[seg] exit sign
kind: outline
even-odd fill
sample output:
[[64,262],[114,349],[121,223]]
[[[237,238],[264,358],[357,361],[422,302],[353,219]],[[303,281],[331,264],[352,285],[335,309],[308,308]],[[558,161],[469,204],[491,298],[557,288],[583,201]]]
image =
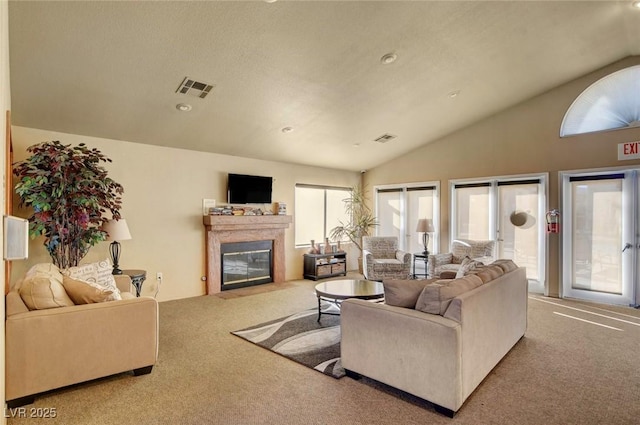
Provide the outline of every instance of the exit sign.
[[618,160],[625,160],[640,159],[640,141],[630,142],[622,143],[618,144]]

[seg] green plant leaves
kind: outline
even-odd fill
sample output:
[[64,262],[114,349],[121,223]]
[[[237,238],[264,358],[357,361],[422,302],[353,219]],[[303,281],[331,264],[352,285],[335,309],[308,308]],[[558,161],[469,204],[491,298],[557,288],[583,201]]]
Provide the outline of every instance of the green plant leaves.
[[124,187],[107,176],[107,171],[100,163],[112,161],[95,148],[89,148],[83,143],[76,146],[64,145],[58,141],[53,141],[31,146],[27,150],[32,154],[29,158],[14,165],[13,173],[19,180],[14,189],[21,199],[20,205],[33,207],[33,214],[30,218],[30,237],[45,236],[44,244],[57,266],[64,268],[77,265],[86,254],[90,247],[105,239],[106,235],[101,229],[102,223],[108,219],[103,216],[108,210],[115,219],[120,219],[121,196],[124,192]]

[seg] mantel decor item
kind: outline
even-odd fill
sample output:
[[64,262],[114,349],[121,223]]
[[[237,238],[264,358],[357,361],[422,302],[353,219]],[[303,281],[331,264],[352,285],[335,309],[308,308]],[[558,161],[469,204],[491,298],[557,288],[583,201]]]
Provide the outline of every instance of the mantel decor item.
[[315,240],[312,239],[310,242],[310,247],[307,253],[310,254],[319,254],[319,251],[317,247],[316,248]]
[[423,254],[427,255],[429,254],[428,249],[429,238],[429,234],[435,232],[432,219],[419,219],[416,229],[416,232],[423,232],[423,245],[424,249]]
[[117,220],[113,219],[108,221],[103,225],[102,230],[107,233],[106,241],[112,241],[109,248],[113,266],[112,274],[117,275],[122,274],[122,270],[119,267],[119,263],[121,248],[119,241],[131,240],[132,238],[125,219],[121,219]]
[[32,238],[44,235],[44,245],[51,256],[55,265],[62,269],[77,266],[92,246],[106,239],[106,234],[100,227],[108,220],[102,215],[108,211],[114,219],[120,219],[121,196],[124,191],[123,186],[109,178],[107,171],[100,163],[112,161],[96,148],[89,148],[83,142],[77,146],[65,145],[58,141],[52,141],[30,146],[27,150],[31,156],[15,165],[13,171],[18,180],[15,186],[16,193],[20,196],[20,205],[34,208],[30,218],[29,233]]
[[340,225],[333,228],[330,233],[330,238],[336,241],[340,241],[346,238],[357,246],[360,254],[358,261],[360,274],[362,271],[362,236],[369,236],[374,227],[378,225],[377,220],[366,203],[366,190],[362,185],[357,185],[351,188],[350,197],[343,200],[347,216],[351,219],[346,223],[340,222]]

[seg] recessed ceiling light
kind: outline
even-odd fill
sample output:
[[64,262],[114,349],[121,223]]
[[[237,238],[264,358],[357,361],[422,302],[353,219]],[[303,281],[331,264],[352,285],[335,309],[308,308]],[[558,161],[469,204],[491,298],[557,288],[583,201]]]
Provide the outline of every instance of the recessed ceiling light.
[[180,111],[187,112],[192,110],[192,106],[190,104],[180,103],[176,105],[176,109],[177,109]]
[[453,99],[454,98],[458,97],[461,91],[460,90],[456,90],[449,93],[448,92],[448,97]]
[[360,144],[358,143],[356,143],[354,144],[353,145],[354,148],[359,148],[360,146]]
[[289,133],[293,131],[294,129],[291,127],[285,127],[281,129],[282,132],[286,134],[287,133]]
[[640,1],[635,1],[631,3],[634,8],[640,9]]
[[384,55],[383,55],[380,60],[382,64],[387,65],[392,63],[396,61],[397,57],[398,56],[394,53],[388,53]]

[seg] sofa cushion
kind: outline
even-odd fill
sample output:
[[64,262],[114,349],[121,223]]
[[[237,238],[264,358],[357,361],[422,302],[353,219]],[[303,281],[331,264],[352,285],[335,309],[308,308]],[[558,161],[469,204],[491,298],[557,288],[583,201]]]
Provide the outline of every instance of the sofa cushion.
[[415,308],[418,298],[426,285],[437,280],[435,279],[414,280],[400,279],[384,279],[383,283],[385,299],[385,304],[395,306],[409,308]]
[[428,313],[443,315],[447,309],[452,299],[461,294],[476,288],[484,283],[477,275],[468,275],[463,277],[452,280],[440,280],[425,286],[416,303],[415,309]]
[[373,262],[375,264],[389,264],[400,265],[404,263],[394,258],[387,258],[385,259],[374,259]]
[[112,298],[113,291],[102,288],[96,284],[92,284],[76,279],[74,279],[68,276],[63,276],[63,286],[67,293],[67,294],[76,305],[103,302],[111,300]]
[[469,274],[473,274],[476,275],[482,279],[483,283],[486,283],[503,275],[504,273],[503,269],[496,265],[489,265],[487,266],[483,266],[470,271]]
[[514,270],[518,268],[518,267],[512,260],[508,259],[499,259],[490,264],[492,265],[496,265],[500,267],[505,272],[503,273],[507,273]]
[[38,263],[30,268],[25,274],[25,278],[27,277],[39,275],[40,276],[51,276],[62,282],[62,275],[58,267],[52,263]]
[[44,274],[34,274],[30,276],[26,276],[20,285],[18,291],[25,305],[31,310],[47,309],[74,305],[73,301],[70,299],[65,290],[60,279],[53,275],[48,276]]
[[455,278],[459,278],[465,276],[470,271],[478,267],[483,265],[483,263],[479,261],[473,260],[469,257],[465,257],[465,258],[460,265],[456,273]]
[[122,300],[121,296],[112,273],[113,268],[110,260],[107,260],[69,268],[63,272],[63,274],[72,278],[86,282],[92,285],[92,286],[112,292],[109,301],[114,300]]

